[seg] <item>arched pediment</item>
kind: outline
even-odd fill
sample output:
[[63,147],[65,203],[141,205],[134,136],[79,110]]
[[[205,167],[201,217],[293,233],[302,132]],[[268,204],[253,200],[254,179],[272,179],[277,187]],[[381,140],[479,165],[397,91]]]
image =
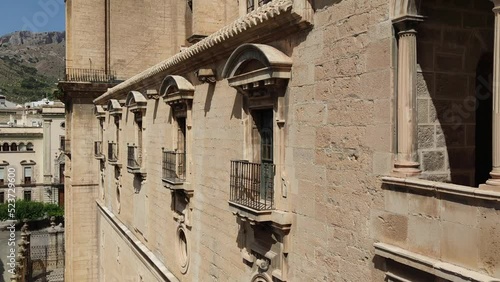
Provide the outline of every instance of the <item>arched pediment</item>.
[[179,91],[182,92],[192,92],[196,89],[194,87],[188,80],[181,76],[175,75],[169,75],[167,76],[166,76],[161,85],[160,90],[160,94],[163,98],[164,97],[169,93],[174,93]]
[[222,74],[224,78],[228,78],[229,86],[236,87],[261,81],[267,81],[275,79],[289,79],[291,76],[292,59],[288,56],[274,47],[262,44],[243,44],[236,49],[231,55],[226,63]]
[[105,116],[105,110],[103,106],[101,105],[95,105],[94,109],[94,113],[97,118],[104,118]]
[[130,110],[132,112],[136,112],[140,111],[144,112],[146,110],[147,106],[147,100],[145,96],[141,93],[137,91],[132,91],[128,93],[125,104]]
[[19,163],[24,166],[27,165],[36,165],[36,162],[33,160],[23,160]]
[[168,75],[163,81],[160,90],[160,95],[163,97],[164,101],[170,105],[182,103],[186,103],[189,101],[193,100],[194,96],[194,92],[195,88],[187,79],[181,76],[175,75]]
[[147,104],[147,101],[143,94],[137,91],[133,91],[129,92],[126,99],[126,103],[125,103],[127,107],[131,107],[136,105],[140,105],[141,106]]
[[107,109],[111,116],[112,115],[117,115],[121,114],[122,108],[118,100],[114,99],[110,99],[108,102],[107,107]]

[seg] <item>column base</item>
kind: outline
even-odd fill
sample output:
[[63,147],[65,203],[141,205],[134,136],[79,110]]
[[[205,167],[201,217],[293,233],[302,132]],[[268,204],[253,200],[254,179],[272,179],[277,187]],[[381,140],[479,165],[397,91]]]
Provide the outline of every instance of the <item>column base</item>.
[[489,180],[485,183],[487,184],[481,184],[478,189],[483,190],[493,191],[500,192],[500,183],[492,185],[490,180]]
[[490,174],[491,178],[485,182],[487,183],[485,184],[481,184],[479,187],[479,189],[484,190],[496,191],[500,192],[500,172],[498,169],[494,169]]
[[401,163],[395,163],[394,165],[393,174],[400,177],[413,177],[421,174],[422,171],[419,168],[420,164],[417,162],[407,162],[403,163],[399,162]]

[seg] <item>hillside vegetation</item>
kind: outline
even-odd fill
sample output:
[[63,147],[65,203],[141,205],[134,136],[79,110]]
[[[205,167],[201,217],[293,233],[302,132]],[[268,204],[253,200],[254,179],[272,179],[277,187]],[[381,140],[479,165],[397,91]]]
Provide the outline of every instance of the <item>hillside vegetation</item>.
[[47,32],[43,33],[21,32],[16,32],[4,36],[0,36],[0,86],[1,94],[7,96],[7,99],[13,102],[20,103],[31,101],[38,100],[46,96],[52,98],[53,92],[57,89],[56,85],[57,81],[63,77],[65,63],[64,59],[65,49],[65,34],[62,32]]

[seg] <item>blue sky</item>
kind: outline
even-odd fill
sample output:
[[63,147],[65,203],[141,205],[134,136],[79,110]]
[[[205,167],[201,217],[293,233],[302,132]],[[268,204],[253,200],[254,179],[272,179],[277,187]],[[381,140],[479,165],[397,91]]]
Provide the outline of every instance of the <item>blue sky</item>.
[[51,31],[63,31],[65,28],[65,11],[64,0],[0,0],[0,36],[15,31],[24,30],[28,30],[36,32]]

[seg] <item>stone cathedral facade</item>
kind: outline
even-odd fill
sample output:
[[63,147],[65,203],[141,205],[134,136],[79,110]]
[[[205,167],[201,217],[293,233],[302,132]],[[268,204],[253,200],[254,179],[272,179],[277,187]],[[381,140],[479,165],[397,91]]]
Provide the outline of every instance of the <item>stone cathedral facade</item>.
[[66,108],[66,137],[72,144],[65,161],[66,265],[65,278],[69,281],[407,281],[500,281],[500,64],[500,1],[474,0],[209,0],[85,1],[67,0],[67,67],[65,80],[59,83]]

